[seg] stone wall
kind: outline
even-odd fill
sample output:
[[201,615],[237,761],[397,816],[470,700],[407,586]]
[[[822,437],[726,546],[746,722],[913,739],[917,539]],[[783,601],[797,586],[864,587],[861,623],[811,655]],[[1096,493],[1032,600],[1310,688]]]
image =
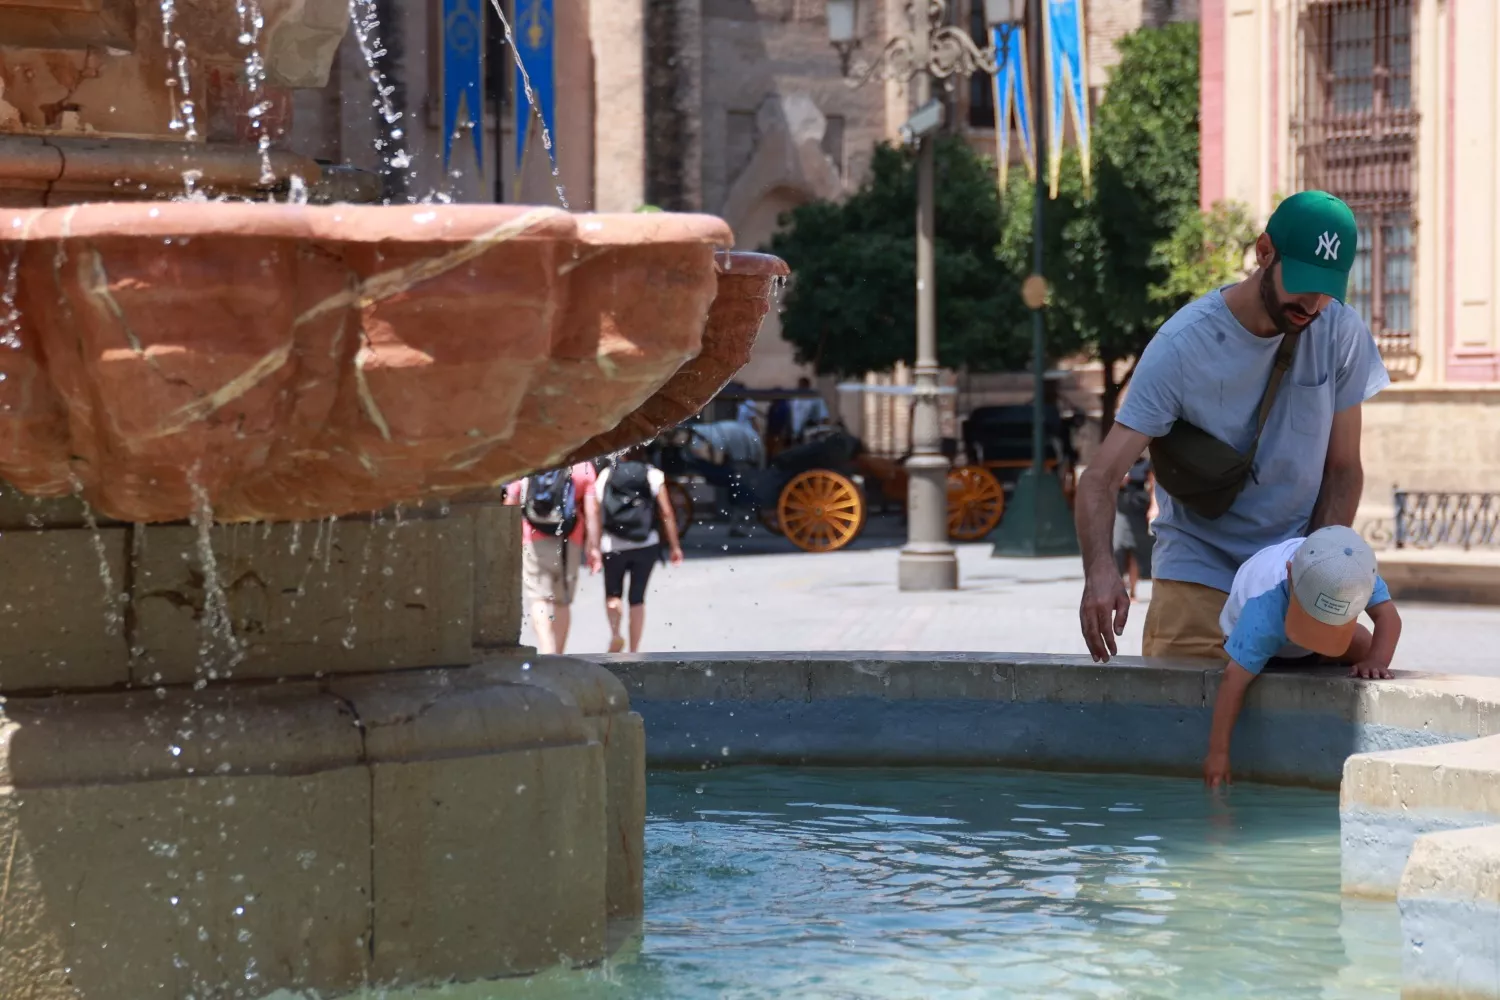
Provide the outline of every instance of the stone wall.
[[1390,517],[1393,512],[1391,495],[1394,488],[1443,491],[1500,491],[1500,389],[1410,389],[1397,386],[1382,393],[1363,406],[1363,456],[1365,487],[1360,516],[1364,520]]
[[258,998],[282,989],[333,997],[354,991],[525,974],[559,963],[593,964],[608,956],[608,919],[640,916],[644,770],[640,723],[619,683],[598,667],[545,658],[524,665],[512,659],[454,671],[421,671],[314,682],[6,699],[0,719],[0,842],[7,844],[6,891],[0,898],[0,995],[17,1000],[113,1000],[201,996]]
[[[396,515],[309,524],[214,526],[204,533],[191,526],[87,525],[83,507],[73,501],[30,501],[8,492],[0,500],[0,556],[11,569],[0,577],[0,692],[192,683],[227,678],[278,678],[471,663],[486,650],[516,646],[520,632],[518,508],[476,503],[414,511],[398,522]],[[233,629],[214,625],[219,614]]]

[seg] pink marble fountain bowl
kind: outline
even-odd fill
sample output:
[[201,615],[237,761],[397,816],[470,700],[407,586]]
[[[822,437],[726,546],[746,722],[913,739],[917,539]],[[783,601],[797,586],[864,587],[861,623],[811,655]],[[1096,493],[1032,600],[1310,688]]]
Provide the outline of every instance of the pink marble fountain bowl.
[[573,457],[593,441],[619,447],[645,439],[711,397],[746,359],[782,264],[714,253],[733,239],[722,220],[689,214],[575,215],[555,209],[481,205],[322,207],[266,204],[126,203],[0,212],[0,266],[8,268],[0,316],[0,477],[34,496],[79,492],[105,515],[138,522],[181,520],[206,509],[222,521],[316,519],[489,487]]

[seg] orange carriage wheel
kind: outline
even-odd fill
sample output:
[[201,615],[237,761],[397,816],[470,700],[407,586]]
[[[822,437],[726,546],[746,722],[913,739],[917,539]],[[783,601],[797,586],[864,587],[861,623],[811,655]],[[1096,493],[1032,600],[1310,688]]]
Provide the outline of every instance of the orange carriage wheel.
[[956,541],[974,541],[984,538],[998,526],[1004,510],[1005,498],[1003,489],[994,475],[981,466],[962,466],[950,470],[947,479],[947,521],[949,538]]
[[865,520],[865,505],[859,490],[850,479],[836,472],[818,469],[797,474],[782,490],[777,507],[778,522],[785,536],[801,549],[808,552],[833,552],[845,547],[859,534]]

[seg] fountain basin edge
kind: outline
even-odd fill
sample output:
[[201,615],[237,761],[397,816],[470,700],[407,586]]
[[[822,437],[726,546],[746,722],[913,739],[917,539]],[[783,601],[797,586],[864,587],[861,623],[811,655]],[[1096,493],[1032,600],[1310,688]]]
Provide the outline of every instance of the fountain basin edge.
[[101,204],[0,213],[0,261],[19,320],[0,332],[0,476],[33,496],[79,492],[109,517],[140,522],[173,521],[210,511],[216,520],[310,520],[487,488],[589,451],[591,442],[630,445],[697,411],[748,357],[780,266],[721,252],[733,235],[716,217],[671,214],[583,215],[523,206],[321,206],[183,202]]

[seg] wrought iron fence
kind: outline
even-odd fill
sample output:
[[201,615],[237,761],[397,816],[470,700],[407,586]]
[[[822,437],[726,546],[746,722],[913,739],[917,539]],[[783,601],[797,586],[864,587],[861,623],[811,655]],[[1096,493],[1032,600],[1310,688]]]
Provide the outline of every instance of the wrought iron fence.
[[1434,548],[1441,547],[1469,549],[1500,547],[1500,493],[1476,492],[1425,492],[1397,490],[1394,494],[1394,529],[1391,539],[1396,548]]

